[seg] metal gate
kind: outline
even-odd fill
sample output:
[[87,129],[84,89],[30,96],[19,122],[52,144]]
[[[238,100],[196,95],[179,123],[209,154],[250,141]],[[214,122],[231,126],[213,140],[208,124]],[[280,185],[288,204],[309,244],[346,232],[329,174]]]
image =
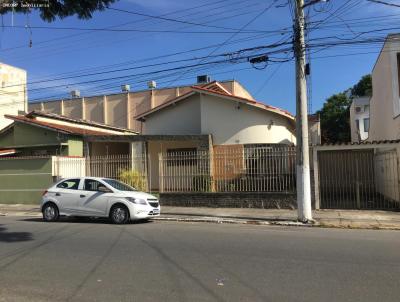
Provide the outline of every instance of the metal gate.
[[318,160],[319,180],[320,208],[325,209],[358,209],[391,210],[400,209],[399,194],[398,156],[396,150],[361,149],[340,150],[318,151],[317,156]]

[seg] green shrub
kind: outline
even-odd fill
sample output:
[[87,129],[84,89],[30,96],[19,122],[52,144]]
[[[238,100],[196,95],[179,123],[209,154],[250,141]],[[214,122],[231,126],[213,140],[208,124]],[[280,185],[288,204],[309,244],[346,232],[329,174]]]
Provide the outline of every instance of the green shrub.
[[135,170],[123,170],[119,172],[119,180],[134,187],[135,188],[140,191],[146,191],[147,187],[146,176],[141,174],[139,171]]
[[211,182],[212,180],[210,176],[206,175],[200,175],[198,176],[194,176],[192,180],[193,186],[196,190],[196,191],[205,192],[210,192],[211,190]]

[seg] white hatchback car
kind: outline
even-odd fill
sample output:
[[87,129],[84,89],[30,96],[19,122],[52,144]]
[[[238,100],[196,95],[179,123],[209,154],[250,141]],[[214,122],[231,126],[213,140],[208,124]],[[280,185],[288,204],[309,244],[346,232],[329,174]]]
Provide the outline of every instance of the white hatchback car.
[[60,215],[94,217],[109,217],[113,223],[120,224],[126,223],[130,220],[145,219],[160,215],[160,206],[157,198],[147,193],[137,191],[136,189],[115,179],[88,177],[64,179],[57,183],[44,192],[41,205],[41,209],[44,221],[57,221]]

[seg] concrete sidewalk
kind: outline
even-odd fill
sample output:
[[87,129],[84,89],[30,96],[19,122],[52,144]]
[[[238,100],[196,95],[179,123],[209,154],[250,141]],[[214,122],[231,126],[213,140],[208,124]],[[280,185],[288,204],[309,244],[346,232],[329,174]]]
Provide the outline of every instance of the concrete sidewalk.
[[[237,208],[205,208],[183,207],[176,207],[162,206],[162,216],[154,218],[155,220],[170,221],[195,222],[232,223],[272,225],[316,226],[325,227],[354,228],[379,229],[393,229],[400,230],[400,212],[376,211],[340,210],[320,210],[312,212],[315,220],[315,224],[304,224],[297,221],[297,210]],[[0,216],[41,216],[38,205],[14,205],[0,204]]]

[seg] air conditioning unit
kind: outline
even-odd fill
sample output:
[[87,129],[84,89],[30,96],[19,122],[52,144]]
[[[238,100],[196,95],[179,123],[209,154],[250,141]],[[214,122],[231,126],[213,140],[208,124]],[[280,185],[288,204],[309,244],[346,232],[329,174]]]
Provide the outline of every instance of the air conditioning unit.
[[358,113],[362,113],[363,112],[363,108],[359,106],[356,106],[355,108],[355,112]]
[[72,98],[79,98],[80,96],[80,91],[78,90],[72,90],[70,93]]
[[126,84],[122,85],[121,86],[121,91],[124,92],[129,92],[130,90],[130,85]]
[[199,84],[203,84],[211,82],[211,79],[209,75],[199,75],[201,76],[197,76],[197,83]]
[[154,89],[158,86],[157,85],[156,81],[149,81],[147,84],[149,89]]

